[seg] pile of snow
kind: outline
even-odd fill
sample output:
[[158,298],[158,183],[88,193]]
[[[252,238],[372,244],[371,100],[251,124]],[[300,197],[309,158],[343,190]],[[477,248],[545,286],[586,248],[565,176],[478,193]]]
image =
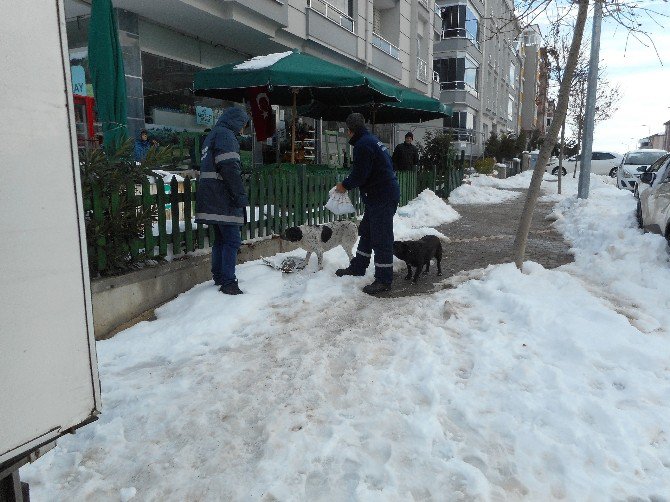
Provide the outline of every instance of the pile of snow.
[[255,70],[265,68],[273,65],[282,59],[292,54],[292,50],[280,53],[275,53],[261,56],[257,56],[243,62],[234,66],[233,70]]
[[463,184],[451,192],[448,199],[451,204],[496,204],[515,199],[521,195],[521,192],[517,192],[506,190],[500,190],[492,187],[469,184]]
[[[529,170],[513,176],[503,179],[485,175],[474,175],[467,178],[471,185],[483,187],[493,187],[503,189],[524,189],[529,187],[531,180],[533,171]],[[544,181],[555,180],[556,177],[546,173],[543,178]]]
[[440,232],[432,228],[452,222],[460,218],[460,214],[429,189],[425,189],[417,197],[404,206],[399,207],[394,218],[394,236],[396,240],[407,240],[416,239],[429,234],[443,236]]
[[528,261],[521,273],[510,263],[463,275],[457,288],[409,298],[372,298],[359,291],[372,277],[333,277],[334,270],[348,262],[340,247],[325,254],[324,271],[284,275],[255,261],[237,267],[243,296],[225,297],[208,281],[157,310],[157,321],[143,322],[98,345],[103,413],[96,422],[59,441],[59,446],[22,471],[36,500],[445,500],[666,500],[670,489],[670,444],[667,425],[670,412],[670,267],[663,238],[636,230],[631,195],[603,183],[592,187],[591,199],[579,202],[569,193],[557,208],[558,227],[572,243],[575,263],[550,271]]

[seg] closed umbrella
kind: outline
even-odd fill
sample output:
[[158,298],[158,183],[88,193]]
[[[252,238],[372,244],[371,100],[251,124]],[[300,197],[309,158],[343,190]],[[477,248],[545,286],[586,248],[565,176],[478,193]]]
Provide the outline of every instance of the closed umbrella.
[[113,148],[121,142],[127,136],[126,122],[127,118],[126,109],[126,97],[125,74],[121,48],[119,43],[117,23],[111,0],[93,0],[89,28],[88,52],[89,66],[95,98],[97,117],[102,124],[104,143],[106,149]]

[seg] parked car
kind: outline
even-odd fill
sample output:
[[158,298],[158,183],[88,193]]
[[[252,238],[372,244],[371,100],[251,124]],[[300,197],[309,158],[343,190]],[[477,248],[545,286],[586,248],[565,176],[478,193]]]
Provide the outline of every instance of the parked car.
[[[591,174],[608,175],[612,177],[616,177],[618,167],[621,163],[623,156],[615,152],[601,151],[593,151],[591,159]],[[575,161],[577,164],[577,168],[579,169],[581,165],[581,154],[579,154],[568,158],[566,169],[574,169]]]
[[[554,156],[551,156],[547,163],[545,168],[545,172],[552,172],[555,176],[557,173],[558,157]],[[530,168],[533,169],[535,168],[539,154],[539,150],[536,150],[529,152],[530,156]],[[565,169],[564,172],[565,175]]]
[[635,194],[638,200],[636,214],[639,226],[647,230],[664,235],[670,244],[670,154],[666,154],[650,166],[640,175],[639,182],[635,190]]
[[617,170],[617,184],[618,188],[634,191],[641,175],[651,165],[669,152],[664,150],[644,149],[629,151],[624,155],[623,159]]

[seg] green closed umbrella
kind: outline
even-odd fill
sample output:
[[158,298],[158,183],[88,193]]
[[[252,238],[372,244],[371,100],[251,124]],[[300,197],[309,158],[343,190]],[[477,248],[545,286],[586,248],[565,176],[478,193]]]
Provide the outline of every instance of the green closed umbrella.
[[105,149],[113,148],[121,142],[127,135],[126,122],[127,120],[125,74],[121,48],[119,43],[117,23],[111,0],[93,0],[89,28],[88,52],[89,66],[95,99],[97,119],[102,125]]

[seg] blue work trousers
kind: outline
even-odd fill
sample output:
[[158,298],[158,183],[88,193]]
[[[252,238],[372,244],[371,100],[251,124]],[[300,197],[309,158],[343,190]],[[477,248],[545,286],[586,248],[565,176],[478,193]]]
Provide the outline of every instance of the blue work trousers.
[[211,269],[213,278],[216,284],[225,286],[236,282],[235,268],[236,264],[238,251],[241,245],[241,240],[240,225],[230,224],[217,224],[213,226],[215,234],[215,239],[212,248]]
[[393,228],[393,219],[398,203],[397,199],[388,201],[366,204],[364,214],[358,230],[360,238],[356,253],[351,262],[352,269],[357,273],[364,274],[371,261],[372,254],[374,253],[375,272],[374,276],[376,280],[389,284],[393,281],[393,243],[394,239]]

